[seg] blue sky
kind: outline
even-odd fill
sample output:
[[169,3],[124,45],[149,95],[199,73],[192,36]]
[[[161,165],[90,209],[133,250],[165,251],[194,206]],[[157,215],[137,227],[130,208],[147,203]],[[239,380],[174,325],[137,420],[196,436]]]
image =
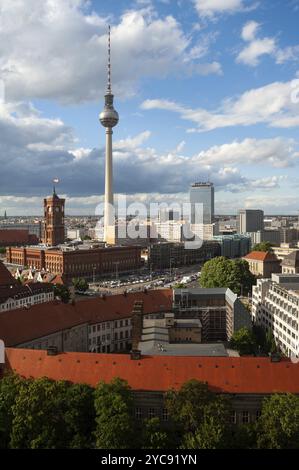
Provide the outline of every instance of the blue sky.
[[61,180],[59,192],[67,197],[67,211],[71,214],[93,214],[104,193],[104,149],[105,133],[97,119],[102,108],[106,77],[107,23],[112,26],[112,75],[115,106],[120,115],[120,121],[114,133],[114,172],[115,192],[128,195],[129,201],[156,202],[178,202],[187,200],[189,186],[193,181],[209,179],[216,185],[216,213],[235,214],[240,207],[264,209],[267,214],[284,213],[296,214],[299,209],[298,183],[299,71],[299,39],[298,35],[299,1],[295,0],[115,0],[105,1],[63,0],[19,0],[15,2],[0,0],[0,79],[5,93],[0,102],[0,213],[6,209],[9,214],[41,214],[41,198],[50,191],[52,177],[59,176]]

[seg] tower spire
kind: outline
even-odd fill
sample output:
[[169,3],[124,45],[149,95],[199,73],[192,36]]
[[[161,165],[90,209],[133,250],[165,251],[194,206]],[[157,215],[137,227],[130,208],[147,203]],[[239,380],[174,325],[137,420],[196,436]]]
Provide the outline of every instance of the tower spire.
[[111,94],[112,93],[111,88],[111,28],[109,24],[108,29],[108,71],[107,90],[107,94]]

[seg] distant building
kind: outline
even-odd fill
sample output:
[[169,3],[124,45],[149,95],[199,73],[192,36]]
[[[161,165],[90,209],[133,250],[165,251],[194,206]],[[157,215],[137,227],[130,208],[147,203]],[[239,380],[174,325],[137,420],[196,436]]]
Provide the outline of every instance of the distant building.
[[7,229],[2,229],[0,224],[0,247],[15,246],[22,246],[26,245],[37,244],[40,240],[34,235],[30,234],[27,229],[22,230],[18,229],[11,228]]
[[264,230],[264,212],[261,210],[255,210],[241,209],[238,214],[237,225],[237,229],[238,233],[244,234],[252,232],[256,232]]
[[202,325],[201,334],[203,342],[227,341],[232,337],[233,333],[243,327],[251,328],[251,320],[250,315],[236,294],[229,289],[225,288],[218,288],[212,289],[198,288],[194,289],[174,289],[174,305],[173,307],[176,318],[188,318],[199,319]]
[[151,244],[148,249],[148,262],[152,269],[171,269],[175,267],[190,265],[195,264],[201,265],[206,261],[212,258],[220,255],[220,247],[218,243],[213,241],[204,241],[201,248],[186,249],[184,243],[161,243]]
[[[191,217],[191,224],[196,224],[200,223],[207,224],[212,224],[214,221],[214,187],[213,183],[207,182],[201,182],[192,184],[190,191]],[[196,204],[202,204],[203,212],[203,220],[198,220],[196,217]]]
[[157,234],[157,238],[164,241],[168,241],[174,243],[182,242],[184,238],[183,230],[184,228],[184,223],[179,221],[170,220],[168,221],[155,223],[156,232]]
[[246,255],[250,252],[251,248],[251,238],[247,235],[234,234],[232,235],[222,235],[216,236],[212,239],[219,244],[220,248],[220,255],[229,258],[238,258],[242,257]]
[[39,243],[42,237],[42,222],[40,221],[36,223],[26,224],[28,223],[0,223],[0,230],[7,230],[11,231],[11,230],[15,231],[17,230],[24,231],[28,232],[29,235],[31,235],[35,236]]
[[268,242],[274,245],[279,245],[281,242],[281,231],[278,229],[264,229],[266,230],[261,230],[254,232],[248,233],[251,237],[252,241],[252,245],[259,244],[264,242]]
[[253,286],[252,309],[252,317],[254,324],[262,326],[264,329],[273,333],[276,343],[285,354],[290,357],[292,356],[299,357],[299,275],[288,274],[273,274],[271,279],[261,279],[257,281],[257,285]]
[[274,253],[270,252],[265,252],[253,251],[242,258],[248,262],[251,273],[258,277],[269,278],[274,273],[281,273],[281,267],[280,262],[277,258]]
[[217,222],[210,224],[191,224],[191,230],[193,234],[197,237],[202,240],[211,240],[216,236],[219,234],[219,226]]
[[52,247],[64,243],[65,239],[64,212],[65,200],[58,197],[54,189],[52,196],[44,199],[44,241],[45,245]]
[[141,266],[141,247],[137,246],[117,246],[104,248],[82,245],[76,247],[72,247],[61,246],[56,248],[48,249],[42,246],[17,248],[7,248],[6,255],[6,259],[9,264],[25,267],[26,266],[39,270],[44,270],[53,274],[58,274],[62,276],[64,282],[69,283],[74,278],[80,277],[88,280],[115,273],[125,273],[138,270]]
[[[54,300],[53,286],[45,283],[33,283],[26,285],[20,284],[11,274],[1,261],[0,263],[0,315],[4,312],[52,301]],[[19,325],[13,327],[19,329]],[[2,334],[1,327],[0,329],[0,335]]]
[[296,250],[289,254],[283,259],[282,264],[282,273],[285,274],[299,274],[299,250]]

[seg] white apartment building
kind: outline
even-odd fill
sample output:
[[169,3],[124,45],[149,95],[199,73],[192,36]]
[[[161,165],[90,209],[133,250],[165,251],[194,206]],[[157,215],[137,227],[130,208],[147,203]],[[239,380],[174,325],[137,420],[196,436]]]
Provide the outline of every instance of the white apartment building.
[[13,287],[5,289],[0,289],[0,312],[3,312],[20,308],[29,307],[33,305],[54,301],[54,293],[53,286],[40,284],[41,283],[36,283],[30,285],[17,287]]
[[287,357],[299,357],[299,275],[273,274],[271,279],[259,279],[256,286],[253,287],[252,308],[252,319],[255,324],[263,327],[267,330],[271,330],[275,339],[276,343]]

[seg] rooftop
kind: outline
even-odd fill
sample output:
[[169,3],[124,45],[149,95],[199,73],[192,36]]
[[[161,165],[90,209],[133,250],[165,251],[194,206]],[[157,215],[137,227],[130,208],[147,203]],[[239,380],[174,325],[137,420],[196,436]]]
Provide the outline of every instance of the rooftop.
[[271,362],[270,358],[234,357],[199,357],[145,356],[140,360],[132,360],[129,355],[82,353],[65,353],[54,356],[48,356],[46,351],[14,349],[6,349],[6,366],[7,370],[13,371],[24,377],[29,378],[47,377],[56,380],[66,380],[76,383],[85,383],[95,387],[100,380],[109,382],[116,377],[120,377],[127,381],[133,390],[159,391],[166,391],[173,388],[178,389],[188,380],[193,379],[208,382],[211,390],[218,392],[235,394],[239,393],[264,394],[279,392],[299,393],[299,365],[286,360],[279,362]]
[[103,298],[99,297],[78,301],[74,304],[65,304],[59,301],[55,301],[32,306],[28,309],[22,308],[6,312],[0,313],[0,327],[1,337],[7,346],[16,346],[47,335],[70,328],[80,324],[89,323],[91,324],[126,318],[130,317],[136,300],[142,300],[144,303],[144,313],[152,313],[164,311],[170,309],[172,304],[172,291],[169,289],[161,289],[140,293],[140,292],[109,296]]
[[262,262],[269,261],[278,261],[278,260],[274,253],[270,252],[253,251],[248,254],[249,255],[244,256],[244,259],[246,259],[258,261],[264,261]]

